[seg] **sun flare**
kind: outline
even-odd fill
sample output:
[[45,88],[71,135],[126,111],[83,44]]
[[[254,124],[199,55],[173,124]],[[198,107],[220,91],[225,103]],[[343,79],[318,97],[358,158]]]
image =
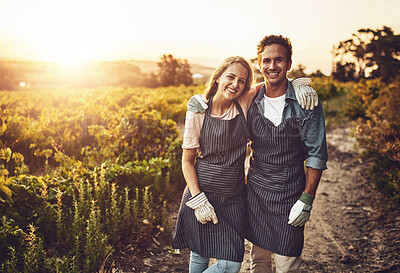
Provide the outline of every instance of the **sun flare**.
[[39,60],[55,62],[68,66],[72,66],[95,60],[109,58],[108,54],[117,48],[116,38],[124,35],[123,30],[120,26],[125,24],[124,18],[114,18],[110,20],[110,13],[118,14],[119,12],[115,6],[104,5],[91,1],[76,1],[72,0],[69,2],[47,1],[43,1],[39,4],[32,2],[26,2],[23,10],[16,4],[10,3],[8,8],[18,10],[18,18],[7,18],[13,22],[11,32],[17,37],[23,40],[26,47],[33,51],[34,58]]

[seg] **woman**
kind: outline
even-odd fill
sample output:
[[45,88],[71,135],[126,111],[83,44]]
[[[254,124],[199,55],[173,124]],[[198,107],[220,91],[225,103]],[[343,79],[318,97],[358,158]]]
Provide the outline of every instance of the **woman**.
[[[207,111],[203,114],[187,111],[183,147],[182,167],[187,186],[184,192],[172,243],[173,248],[177,249],[190,248],[190,273],[207,272],[239,272],[244,253],[244,163],[248,134],[245,115],[247,111],[237,102],[237,98],[249,90],[253,80],[253,72],[249,63],[244,58],[236,56],[226,59],[214,72],[205,91],[205,97],[209,99]],[[210,257],[219,259],[215,265],[208,267]],[[199,156],[196,157],[196,149],[199,149]]]

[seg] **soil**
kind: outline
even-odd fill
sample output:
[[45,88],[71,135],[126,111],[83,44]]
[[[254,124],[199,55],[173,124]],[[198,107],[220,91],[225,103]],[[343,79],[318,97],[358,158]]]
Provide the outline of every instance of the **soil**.
[[[305,233],[305,245],[302,255],[303,261],[300,267],[300,272],[400,272],[400,210],[391,207],[390,202],[372,189],[366,178],[366,173],[370,162],[363,161],[358,155],[355,139],[351,137],[349,128],[345,127],[330,129],[327,135],[329,157],[328,170],[324,171],[313,207],[310,221],[306,224]],[[170,232],[175,224],[180,198],[176,198],[175,202],[170,203],[169,211],[170,227],[163,231],[152,231],[152,235],[143,236],[140,240],[136,239],[124,253],[118,263],[125,261],[121,269],[114,268],[109,272],[188,272],[189,250],[183,250],[178,254],[172,254],[170,246]],[[250,272],[250,260],[249,256],[250,243],[246,242],[246,251],[240,272]],[[134,251],[132,245],[136,246]]]

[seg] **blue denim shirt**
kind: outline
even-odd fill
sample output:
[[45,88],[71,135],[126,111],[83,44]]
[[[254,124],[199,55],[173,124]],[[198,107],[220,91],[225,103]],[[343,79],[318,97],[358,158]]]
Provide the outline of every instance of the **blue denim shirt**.
[[[283,113],[283,120],[296,116],[300,126],[300,132],[307,161],[306,163],[306,167],[310,167],[316,169],[323,170],[327,169],[326,165],[328,158],[326,139],[326,130],[322,104],[319,99],[318,106],[312,110],[308,110],[302,109],[298,102],[293,87],[288,80],[288,85]],[[265,97],[260,102],[258,107],[264,114]],[[293,108],[296,113],[291,113]],[[293,106],[291,108],[289,104]]]

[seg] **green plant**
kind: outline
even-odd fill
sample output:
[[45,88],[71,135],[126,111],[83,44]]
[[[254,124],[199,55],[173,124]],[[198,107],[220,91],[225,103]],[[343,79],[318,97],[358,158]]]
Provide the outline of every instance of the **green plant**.
[[[366,155],[375,159],[375,163],[370,173],[370,180],[377,190],[381,191],[391,199],[400,207],[400,124],[400,113],[398,109],[400,102],[400,79],[399,79],[387,85],[374,81],[368,82],[361,82],[357,87],[356,94],[360,95],[365,104],[361,114],[357,115],[356,124],[354,134],[357,139],[359,144],[367,151]],[[350,101],[351,110],[356,106]],[[351,111],[352,114],[357,111]]]
[[100,211],[93,200],[91,205],[87,227],[87,233],[85,247],[85,268],[87,272],[96,272],[99,270],[100,264],[113,250],[112,246],[108,245],[108,236],[102,232],[101,228],[100,215]]
[[41,238],[36,234],[37,228],[33,224],[29,224],[28,228],[28,232],[26,235],[26,241],[25,250],[22,257],[23,271],[25,273],[40,273],[44,271],[44,265],[45,253],[43,247],[43,242]]
[[18,273],[20,272],[17,265],[18,265],[18,260],[16,250],[11,246],[9,246],[9,254],[10,258],[3,263],[1,265],[1,272],[8,273]]
[[[0,126],[0,212],[3,217],[0,227],[0,256],[3,269],[11,271],[15,270],[6,261],[17,260],[17,272],[33,272],[39,268],[45,272],[76,272],[95,271],[106,265],[108,255],[120,246],[122,237],[144,236],[146,232],[164,228],[166,224],[165,214],[167,198],[171,196],[185,184],[181,170],[181,140],[177,129],[182,129],[186,108],[186,101],[193,94],[202,92],[203,87],[188,87],[181,86],[152,89],[142,88],[102,88],[91,90],[0,92],[0,108],[2,112]],[[23,240],[24,233],[32,237],[30,242]],[[32,249],[36,249],[39,256],[35,256]]]

